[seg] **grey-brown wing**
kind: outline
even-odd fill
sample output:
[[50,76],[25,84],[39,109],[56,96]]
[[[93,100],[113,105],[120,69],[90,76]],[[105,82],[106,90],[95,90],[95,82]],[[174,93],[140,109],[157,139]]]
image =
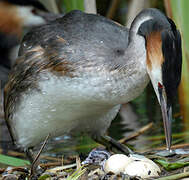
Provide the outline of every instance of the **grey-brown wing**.
[[117,53],[118,54],[126,49],[128,45],[128,29],[123,26],[119,25],[113,21],[106,18],[102,16],[91,14],[87,14],[77,10],[75,10],[56,20],[48,24],[40,26],[35,28],[24,37],[20,50],[19,55],[21,55],[32,47],[39,45],[44,48],[48,47],[57,36],[63,38],[67,43],[67,47],[74,51],[75,57],[71,53],[72,57],[69,59],[72,61],[78,61],[84,57],[82,56],[87,56],[90,61],[90,54],[96,54],[100,56],[102,54],[111,60],[113,56],[117,57]]

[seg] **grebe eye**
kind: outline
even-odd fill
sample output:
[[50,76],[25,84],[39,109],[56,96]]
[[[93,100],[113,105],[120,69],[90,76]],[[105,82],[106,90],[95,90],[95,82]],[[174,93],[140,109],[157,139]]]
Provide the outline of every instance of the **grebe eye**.
[[31,10],[32,14],[36,15],[37,14],[37,10],[35,9],[33,9]]
[[163,87],[163,85],[159,82],[158,81],[158,86],[161,90]]

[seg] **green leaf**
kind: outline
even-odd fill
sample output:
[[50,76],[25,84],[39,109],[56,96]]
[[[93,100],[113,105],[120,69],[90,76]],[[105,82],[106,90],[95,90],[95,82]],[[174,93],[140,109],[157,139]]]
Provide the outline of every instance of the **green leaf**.
[[78,10],[84,11],[84,0],[63,0],[62,3],[63,9],[67,10],[65,11],[68,12],[69,12],[69,11],[77,9]]
[[46,180],[47,178],[51,178],[51,176],[47,174],[41,176],[37,179],[40,180]]
[[155,162],[159,163],[159,164],[165,168],[165,169],[169,171],[170,170],[172,170],[184,167],[185,166],[189,165],[189,162],[183,162],[179,161],[175,162],[170,162],[163,160],[157,159],[159,160],[155,160]]
[[0,163],[3,164],[9,165],[12,166],[21,166],[30,165],[30,162],[26,160],[19,159],[19,158],[12,157],[0,154]]
[[84,167],[80,167],[79,169],[75,171],[72,175],[67,178],[66,180],[77,180],[85,173],[86,169],[84,168],[85,169],[81,169]]

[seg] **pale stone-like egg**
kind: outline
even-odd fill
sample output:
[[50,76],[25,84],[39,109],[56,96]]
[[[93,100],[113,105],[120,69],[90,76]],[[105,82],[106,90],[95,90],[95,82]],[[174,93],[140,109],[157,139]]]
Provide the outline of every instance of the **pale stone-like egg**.
[[158,165],[157,165],[151,160],[141,155],[135,154],[131,154],[130,157],[127,156],[123,154],[115,154],[111,156],[110,157],[105,163],[103,167],[104,171],[107,173],[111,172],[115,174],[123,173],[128,175],[131,176],[137,176],[142,178],[146,178],[159,176],[159,174],[161,171]]
[[107,173],[111,172],[115,174],[119,174],[120,172],[124,172],[125,168],[132,160],[133,159],[131,159],[127,156],[123,154],[115,154],[111,156],[110,157],[105,163],[104,166],[104,171]]
[[160,166],[158,166],[153,162],[154,161],[150,162],[151,160],[137,160],[133,161],[127,165],[125,169],[124,174],[126,174],[130,176],[137,176],[143,178],[155,177],[159,176],[159,174],[161,171],[159,167]]

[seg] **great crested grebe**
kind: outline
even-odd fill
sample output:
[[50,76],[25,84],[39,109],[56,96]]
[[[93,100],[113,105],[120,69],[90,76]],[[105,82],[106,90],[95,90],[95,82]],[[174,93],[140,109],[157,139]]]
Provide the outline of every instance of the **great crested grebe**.
[[5,117],[13,140],[17,146],[26,149],[31,148],[43,141],[48,134],[52,137],[78,132],[90,134],[95,139],[103,137],[107,129],[118,112],[120,108],[120,104],[126,103],[132,100],[142,93],[150,78],[162,110],[166,139],[167,149],[170,149],[171,143],[171,126],[172,110],[171,105],[181,78],[181,69],[182,59],[180,34],[173,21],[156,9],[146,9],[139,13],[134,20],[130,29],[121,26],[106,18],[99,15],[87,14],[76,10],[69,13],[57,20],[45,25],[35,28],[26,35],[22,43],[17,61],[12,71],[5,89],[5,99],[4,103]]

